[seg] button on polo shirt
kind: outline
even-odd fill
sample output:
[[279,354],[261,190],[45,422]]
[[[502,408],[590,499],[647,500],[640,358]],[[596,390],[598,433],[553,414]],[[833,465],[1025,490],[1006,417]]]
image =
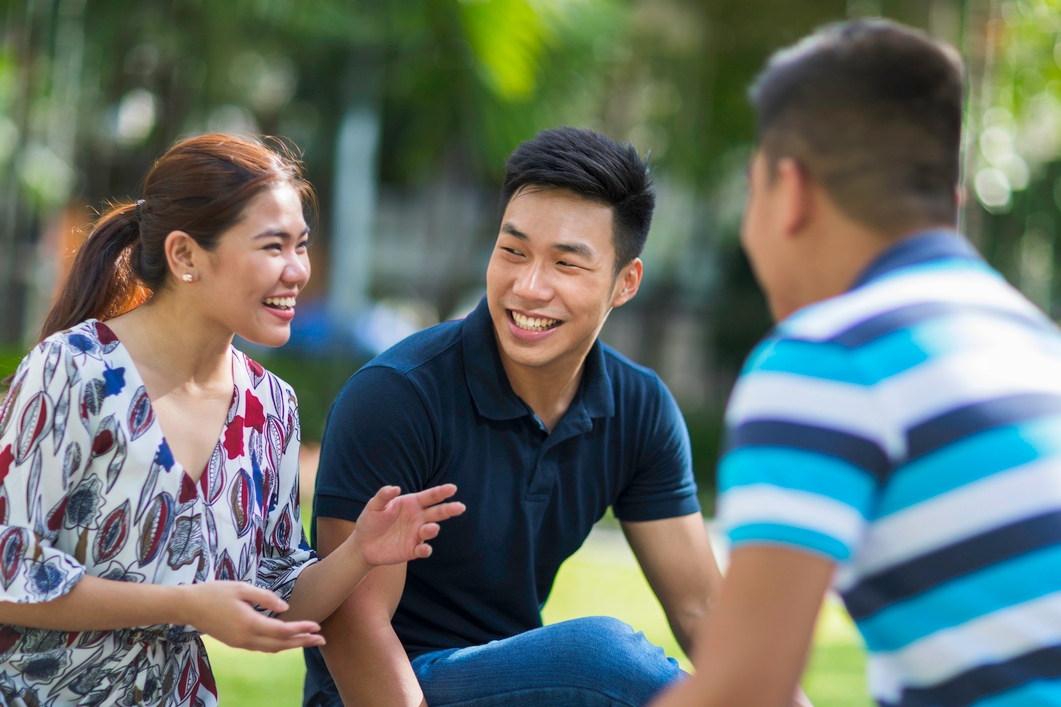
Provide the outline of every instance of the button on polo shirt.
[[464,515],[444,522],[430,558],[409,562],[405,589],[392,623],[410,657],[433,650],[484,644],[542,626],[540,614],[561,563],[581,546],[593,525],[611,505],[617,517],[629,521],[649,521],[699,512],[686,427],[672,396],[653,371],[637,366],[597,340],[588,355],[580,387],[569,408],[551,433],[511,388],[501,362],[485,299],[465,320],[441,324],[406,339],[365,366],[351,378],[332,407],[323,441],[314,508],[314,530],[317,516],[355,520],[380,487],[392,483],[408,493],[451,481],[459,487],[455,498],[468,506]]

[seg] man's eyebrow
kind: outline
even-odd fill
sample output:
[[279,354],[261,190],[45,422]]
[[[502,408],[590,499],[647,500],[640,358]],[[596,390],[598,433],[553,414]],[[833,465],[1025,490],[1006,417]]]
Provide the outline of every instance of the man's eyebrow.
[[592,258],[596,255],[591,247],[583,243],[556,243],[551,246],[553,250],[580,256],[587,258]]
[[528,235],[524,233],[508,222],[501,225],[502,232],[524,241],[530,241]]

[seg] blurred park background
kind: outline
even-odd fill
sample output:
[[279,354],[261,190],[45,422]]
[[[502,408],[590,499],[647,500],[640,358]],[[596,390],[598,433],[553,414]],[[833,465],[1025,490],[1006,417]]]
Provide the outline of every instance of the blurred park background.
[[[917,26],[960,49],[968,70],[962,228],[996,267],[1053,317],[1061,316],[1057,245],[1061,198],[1061,0],[312,0],[144,0],[0,0],[0,377],[9,373],[32,342],[85,229],[108,199],[135,199],[150,162],[178,138],[209,131],[280,135],[300,151],[323,204],[313,223],[313,280],[300,300],[291,343],[278,350],[252,353],[293,385],[300,395],[304,442],[312,449],[338,387],[366,360],[417,329],[467,313],[484,292],[483,275],[497,226],[497,194],[506,154],[540,129],[564,124],[596,128],[649,154],[660,200],[644,259],[646,276],[638,298],[612,314],[603,337],[631,358],[656,369],[671,387],[688,420],[705,508],[710,514],[721,410],[743,357],[770,325],[764,303],[737,243],[745,170],[754,135],[746,88],[769,54],[830,20],[883,15]],[[848,652],[815,670],[848,670],[846,691],[829,704],[862,704],[858,645],[836,617],[833,633]],[[595,555],[583,552],[556,590],[561,603],[587,595]],[[628,581],[644,581],[629,567]]]

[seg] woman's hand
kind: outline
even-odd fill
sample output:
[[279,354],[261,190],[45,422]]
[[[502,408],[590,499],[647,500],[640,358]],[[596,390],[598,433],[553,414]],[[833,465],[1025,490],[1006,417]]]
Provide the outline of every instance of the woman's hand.
[[181,621],[231,647],[266,652],[277,652],[288,649],[323,645],[325,641],[319,634],[320,626],[314,621],[299,621],[287,622],[267,616],[254,609],[254,604],[280,614],[288,609],[288,604],[273,592],[239,581],[216,581],[182,586],[184,603]]
[[384,486],[366,506],[357,521],[356,528],[350,538],[368,565],[373,566],[401,563],[430,556],[432,549],[426,542],[437,536],[440,529],[437,523],[465,512],[465,506],[459,502],[440,503],[457,492],[454,484],[446,484],[412,494],[401,495],[398,487]]

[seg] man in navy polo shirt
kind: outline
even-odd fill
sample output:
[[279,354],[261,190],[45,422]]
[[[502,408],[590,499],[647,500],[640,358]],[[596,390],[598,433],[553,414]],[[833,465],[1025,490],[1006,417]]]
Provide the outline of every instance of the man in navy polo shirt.
[[465,320],[445,323],[412,336],[369,363],[350,380],[333,406],[324,438],[314,507],[315,543],[325,556],[349,535],[362,508],[381,485],[394,484],[409,492],[452,481],[468,512],[448,522],[429,559],[373,571],[322,629],[328,645],[307,653],[306,704],[404,706],[641,705],[682,674],[674,661],[621,621],[597,616],[543,627],[540,614],[561,563],[580,547],[593,525],[611,505],[682,647],[691,654],[693,631],[721,581],[696,500],[687,430],[676,404],[658,376],[620,356],[597,339],[608,313],[636,295],[642,276],[641,254],[655,203],[645,165],[635,151],[590,131],[567,128],[543,132],[511,154],[502,190],[503,218],[487,272],[487,296]]

